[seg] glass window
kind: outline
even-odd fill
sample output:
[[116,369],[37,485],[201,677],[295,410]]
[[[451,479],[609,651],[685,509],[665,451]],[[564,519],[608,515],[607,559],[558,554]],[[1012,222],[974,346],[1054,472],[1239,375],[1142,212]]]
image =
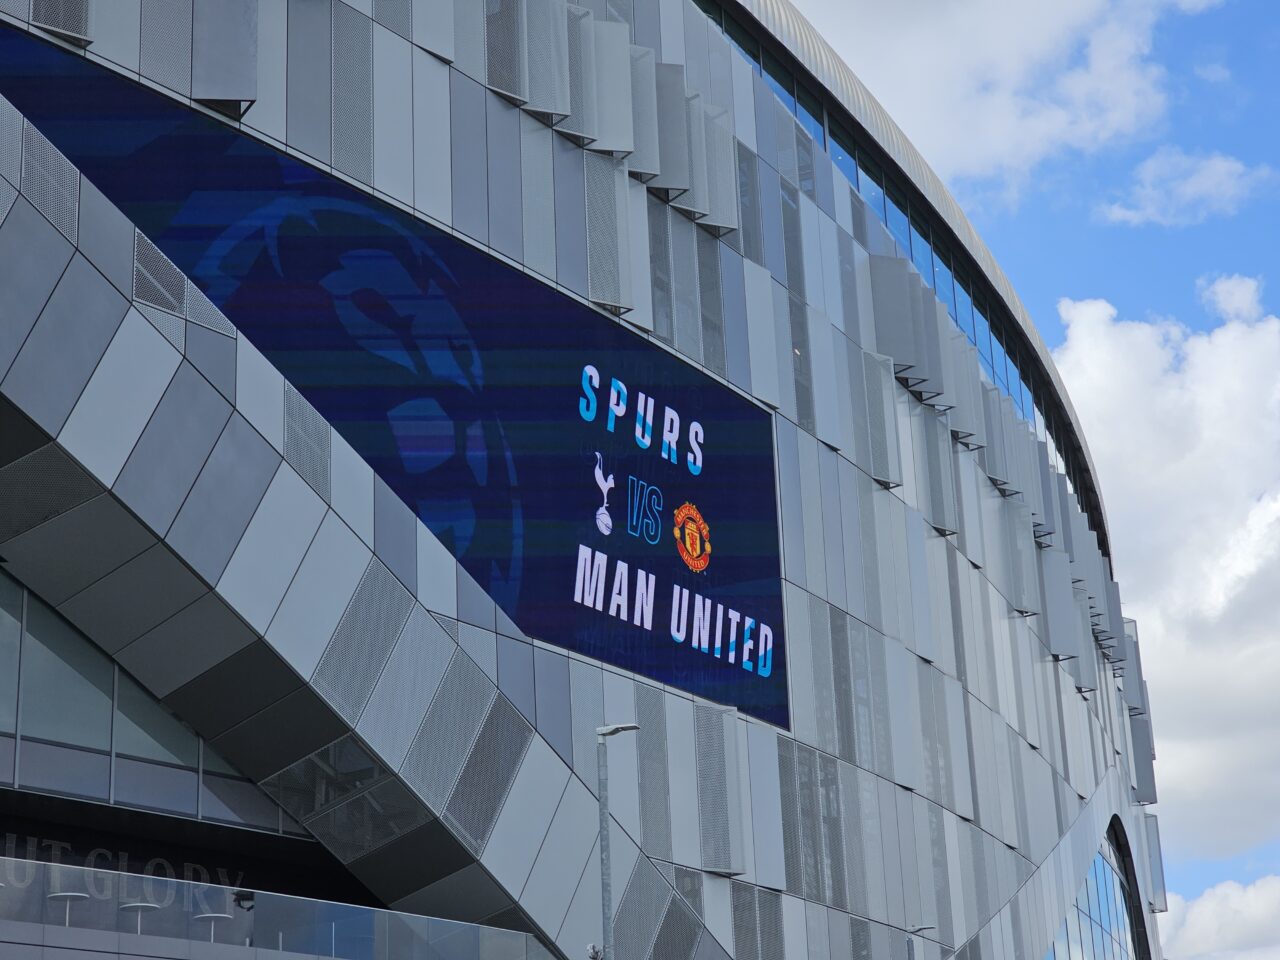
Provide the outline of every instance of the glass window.
[[933,286],[933,262],[932,251],[928,238],[929,231],[928,226],[921,221],[912,218],[911,225],[911,239],[910,248],[912,260],[924,281],[931,287]]
[[759,44],[755,37],[732,17],[726,13],[724,17],[723,29],[732,47],[751,64],[756,73],[761,73]]
[[967,288],[967,282],[963,276],[956,273],[955,291],[957,306],[957,322],[971,343],[976,343],[974,327],[973,305],[971,296]]
[[885,223],[885,195],[879,170],[876,166],[859,152],[858,160],[859,172],[858,186],[860,194],[864,200],[873,210],[881,221]]
[[184,725],[128,675],[121,671],[119,677],[118,698],[114,728],[116,754],[181,766],[194,770],[198,763],[198,741],[196,735]]
[[911,234],[907,212],[906,198],[890,185],[887,185],[886,196],[886,224],[899,245],[904,254],[911,250]]
[[20,728],[22,736],[108,751],[111,744],[112,701],[114,665],[109,658],[77,633],[50,608],[33,596],[29,596],[26,637],[21,666],[23,692]]
[[717,0],[695,0],[696,5],[718,26],[721,24],[722,10]]
[[111,759],[109,754],[83,750],[24,739],[17,779],[20,786],[59,793],[105,800],[109,797]]
[[934,251],[934,285],[937,296],[946,306],[950,316],[958,325],[956,300],[953,277],[950,267],[950,261],[945,252],[939,248]]
[[762,58],[763,68],[763,76],[770,87],[789,109],[794,113],[796,109],[796,103],[794,91],[794,80],[789,70],[775,57],[765,51]]
[[12,733],[16,731],[17,695],[23,590],[17,583],[4,574],[0,572],[0,733]]
[[991,358],[997,384],[1005,395],[1009,394],[1007,371],[1007,355],[997,335],[993,332],[991,339]]
[[202,781],[201,796],[202,818],[275,830],[279,824],[279,808],[251,781],[209,773],[207,769]]
[[980,356],[987,360],[989,365],[991,355],[991,343],[990,328],[984,308],[976,302],[974,308],[975,340]]
[[830,151],[833,162],[853,187],[858,190],[858,177],[857,164],[855,159],[856,153],[853,136],[835,120],[830,119]]
[[824,113],[821,101],[818,97],[801,84],[797,84],[797,94],[798,104],[797,115],[801,124],[810,134],[816,143],[825,147],[826,139],[824,131],[823,118]]
[[196,816],[198,778],[196,771],[163,764],[151,763],[123,757],[116,757],[114,802],[126,805]]

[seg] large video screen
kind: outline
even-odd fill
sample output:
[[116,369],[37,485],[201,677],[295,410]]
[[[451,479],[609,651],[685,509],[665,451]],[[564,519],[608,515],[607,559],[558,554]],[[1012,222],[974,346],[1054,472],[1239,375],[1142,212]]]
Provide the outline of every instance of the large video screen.
[[226,126],[18,30],[0,27],[0,90],[169,256],[347,439],[525,633],[785,726],[788,720],[772,434],[768,413],[651,341],[465,243]]

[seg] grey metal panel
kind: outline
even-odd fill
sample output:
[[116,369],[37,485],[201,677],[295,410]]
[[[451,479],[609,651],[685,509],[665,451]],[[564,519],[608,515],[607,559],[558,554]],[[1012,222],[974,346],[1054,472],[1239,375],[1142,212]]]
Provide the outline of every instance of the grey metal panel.
[[[354,450],[346,440],[334,431],[332,435],[330,449],[331,457],[330,480],[331,504],[335,511],[369,546],[373,546],[375,533],[374,476],[372,469]],[[409,529],[410,538],[414,536],[413,524]]]
[[630,49],[631,59],[631,83],[634,149],[628,159],[628,167],[631,175],[650,180],[661,172],[660,124],[657,85],[657,75],[654,51],[643,46],[632,45]]
[[417,564],[418,578],[416,596],[421,603],[433,612],[455,617],[458,611],[457,592],[459,567],[451,554],[424,525],[419,523],[417,527]]
[[[407,204],[414,202],[414,122],[412,48],[411,43],[379,24],[373,26],[373,126],[372,130],[373,186]],[[379,3],[380,9],[391,4]],[[407,4],[407,0],[396,0],[401,4]]]
[[703,868],[713,872],[733,874],[741,872],[740,802],[736,774],[737,736],[730,737],[733,712],[701,704],[695,704],[694,713],[698,771],[698,807],[701,836]]
[[302,676],[311,676],[371,556],[369,550],[331,510],[325,516],[267,630],[266,637],[274,649]]
[[482,863],[507,890],[518,891],[524,887],[570,777],[570,771],[543,740],[534,737],[515,777],[506,801],[485,847]]
[[792,423],[784,418],[778,416],[775,420],[778,467],[778,493],[781,509],[783,558],[785,576],[795,583],[808,583],[804,535],[804,503],[802,494],[798,431]]
[[749,320],[749,308],[745,286],[744,263],[743,258],[726,244],[717,244],[720,258],[721,300],[726,346],[726,373],[729,381],[749,392],[752,387]]
[[134,311],[129,311],[59,435],[59,443],[106,486],[113,484],[178,366],[181,358],[155,329]]
[[283,467],[277,470],[244,534],[217,584],[219,593],[258,631],[266,630],[325,515],[325,505],[293,470]]
[[521,137],[520,133],[522,116],[518,109],[495,97],[487,97],[487,154],[489,159],[488,180],[488,229],[489,243],[497,250],[518,261],[523,259],[524,245],[524,223],[522,194]]
[[141,74],[184,96],[191,93],[192,49],[192,0],[142,0]]
[[114,485],[114,492],[151,528],[161,533],[167,530],[231,414],[231,407],[189,364],[183,363],[179,368]]
[[488,242],[488,157],[486,127],[487,94],[483,86],[457,71],[450,71],[449,82],[453,223],[456,228],[482,243]]
[[630,154],[635,147],[632,78],[630,63],[630,27],[625,23],[617,23],[597,20],[592,22],[590,35],[593,46],[595,108],[593,138],[589,149],[616,154]]
[[258,4],[252,0],[194,0],[191,96],[198,100],[250,102],[257,98],[258,63]]
[[619,902],[614,921],[615,947],[620,957],[629,960],[642,960],[649,956],[664,915],[674,895],[672,888],[648,859],[641,857],[636,864]]
[[246,338],[240,336],[237,341],[236,401],[237,409],[277,450],[283,452],[284,446],[284,382],[282,376]]
[[366,184],[373,183],[373,149],[374,127],[373,88],[373,24],[369,18],[341,1],[333,4],[332,123],[332,163],[336,169]]
[[412,510],[379,477],[375,477],[373,492],[374,553],[408,589],[415,589],[418,582],[417,565],[417,531],[418,521]]
[[[132,72],[136,72],[139,66],[140,46],[141,0],[120,0],[109,4],[89,3],[89,14],[90,34],[93,40],[92,51],[94,57],[101,57]],[[5,0],[4,6],[21,10],[24,17],[30,4],[25,0]]]
[[452,827],[460,840],[474,852],[478,852],[485,847],[533,734],[533,730],[510,702],[499,694],[493,702],[483,722],[441,817]]
[[475,626],[468,623],[458,623],[458,644],[495,684],[497,681],[497,639],[494,631]]
[[528,78],[526,109],[551,122],[557,122],[571,112],[569,79],[568,14],[564,0],[526,0],[526,47],[525,54]]
[[588,290],[585,170],[583,152],[571,142],[561,137],[554,137],[553,142],[553,162],[555,221],[556,279],[571,290],[586,295]]
[[486,20],[484,6],[463,0],[454,0],[452,17],[453,37],[453,64],[456,70],[460,71],[468,77],[482,84],[487,81]]
[[579,143],[589,143],[596,135],[596,115],[597,67],[592,14],[588,8],[568,3],[566,7],[568,24],[567,41],[570,112],[558,128]]
[[19,196],[0,227],[0,282],[6,292],[6,322],[0,326],[0,378],[8,370],[72,256],[73,248],[24,198]]
[[[810,508],[802,511],[806,562],[807,586],[812,592],[821,596],[826,596],[825,538],[827,534],[822,517],[819,512]],[[817,454],[818,442],[808,433],[802,430],[799,434],[798,453],[799,451],[801,502],[807,505],[820,504],[822,500]]]
[[672,695],[665,695],[666,728],[674,733],[667,740],[668,779],[670,794],[672,859],[676,863],[701,868],[701,843],[699,818],[690,814],[697,809],[697,764],[694,738],[687,733],[695,728],[692,702]]
[[527,99],[529,83],[529,65],[526,59],[527,53],[528,9],[524,0],[500,0],[487,5],[484,13],[485,27],[484,36],[487,72],[484,79],[489,88],[515,102],[523,102]]
[[693,223],[670,208],[668,212],[671,247],[674,343],[679,351],[699,364],[703,357],[702,329],[697,261],[697,232]]
[[651,188],[659,189],[669,198],[689,190],[694,183],[685,102],[685,79],[683,66],[677,63],[660,62],[655,65],[659,154],[659,173],[649,184]]
[[445,61],[453,61],[455,43],[454,0],[412,0],[412,39],[414,43]]
[[499,633],[496,638],[497,681],[499,688],[530,723],[536,723],[536,691],[534,675],[533,648],[531,644]]
[[588,295],[592,301],[610,308],[625,307],[623,290],[624,272],[626,261],[620,254],[619,243],[626,226],[623,216],[626,210],[619,205],[619,189],[625,187],[625,176],[620,162],[594,153],[586,153],[583,158],[585,195]]
[[186,359],[231,402],[235,403],[237,338],[218,333],[199,323],[188,322],[183,331],[182,341]]
[[556,274],[556,238],[555,183],[553,168],[553,152],[555,136],[552,131],[532,117],[520,115],[521,195],[523,210],[523,247],[525,264],[545,277],[554,278]]
[[670,802],[671,790],[668,769],[668,743],[665,698],[661,690],[644,684],[635,684],[635,714],[640,730],[637,734],[638,782],[642,847],[647,855],[668,861],[672,860],[672,818]]
[[751,364],[751,384],[754,395],[764,402],[776,407],[780,401],[780,394],[773,309],[772,281],[768,271],[754,263],[744,260],[743,265],[745,283],[747,338]]
[[283,451],[285,459],[326,502],[331,498],[331,447],[332,429],[309,402],[289,383],[284,383],[283,420]]
[[[566,657],[541,647],[534,647],[534,660],[536,707],[538,731],[568,764],[575,758],[575,730],[571,707],[570,663]],[[597,672],[597,689],[599,682]]]
[[706,368],[723,377],[726,373],[726,348],[719,252],[722,245],[709,231],[695,229],[696,258],[701,327],[702,362]]
[[54,435],[59,432],[128,310],[128,303],[82,256],[76,256],[62,276],[0,386],[41,428]]
[[210,583],[218,582],[280,464],[281,458],[241,416],[233,414],[210,454],[166,536],[168,542],[200,576]]
[[435,620],[419,606],[414,606],[369,697],[356,729],[387,763],[396,768],[402,764],[423,717],[439,685],[456,645]]
[[75,167],[31,124],[27,123],[24,128],[21,181],[21,191],[72,243],[77,242],[80,177]]
[[331,0],[289,0],[288,8],[287,97],[287,134],[289,145],[327,164],[331,156],[331,103],[332,95],[331,72],[332,29]]
[[440,222],[450,223],[452,219],[452,159],[450,77],[452,71],[443,63],[418,48],[411,51],[413,80],[413,123],[414,207]]
[[[255,6],[257,17],[257,30],[254,37],[256,70],[254,101],[244,115],[243,124],[283,143],[286,133],[288,71],[287,56],[274,55],[276,51],[288,50],[288,0],[260,0]],[[258,49],[266,51],[265,55],[257,56]]]
[[579,780],[569,777],[567,785],[520,897],[520,905],[542,929],[558,931],[598,835],[598,806],[596,800]]

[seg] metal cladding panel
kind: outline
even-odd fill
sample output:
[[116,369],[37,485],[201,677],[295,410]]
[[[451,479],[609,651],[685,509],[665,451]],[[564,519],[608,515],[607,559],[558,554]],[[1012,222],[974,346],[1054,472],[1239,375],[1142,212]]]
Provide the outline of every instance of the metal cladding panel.
[[894,393],[893,362],[890,358],[863,351],[862,357],[865,379],[871,460],[870,471],[874,478],[887,486],[899,486],[902,482],[902,471]]
[[660,925],[651,950],[652,960],[691,960],[701,937],[707,935],[698,917],[680,897],[672,897]]
[[358,721],[409,617],[414,599],[388,569],[376,559],[371,559],[312,677],[312,684],[327,700],[337,713],[353,725]]
[[472,0],[453,0],[453,9],[450,21],[453,31],[452,63],[455,68],[473,80],[483,84],[487,82],[486,5],[472,2]]
[[918,365],[915,331],[917,319],[916,302],[919,295],[916,287],[911,282],[911,270],[908,262],[898,257],[872,255],[869,261],[877,350],[893,358],[896,370],[910,369]]
[[141,69],[143,75],[184,96],[191,94],[192,65],[192,35],[193,13],[192,0],[143,0],[142,8]]
[[671,199],[673,209],[677,209],[694,221],[704,219],[710,212],[709,177],[707,141],[707,107],[700,94],[694,93],[687,96],[685,117],[686,121],[689,156],[690,185],[688,190]]
[[453,62],[455,55],[455,34],[454,11],[455,0],[412,0],[412,35],[410,39],[418,46],[446,62]]
[[193,11],[193,33],[191,95],[193,99],[247,104],[258,98],[258,3],[253,0],[195,0]]
[[522,115],[520,119],[521,200],[523,208],[523,246],[526,265],[546,277],[554,277],[556,273],[556,245],[555,186],[552,154],[554,133],[532,117]]
[[307,482],[318,495],[327,502],[330,496],[332,434],[328,424],[291,384],[284,387],[284,458]]
[[588,149],[611,154],[626,155],[631,153],[635,147],[632,77],[630,58],[630,31],[625,23],[592,21],[590,34],[593,46],[595,114],[594,137]]
[[[91,40],[89,0],[30,0],[30,23],[35,26],[77,43]],[[14,15],[23,18],[27,17],[26,0],[16,0],[9,11]]]
[[619,960],[644,960],[649,957],[668,907],[674,896],[674,890],[650,860],[642,856],[637,860],[625,889],[620,898],[614,918],[614,947]]
[[731,901],[734,953],[735,960],[761,960],[759,926],[757,907],[757,889],[748,884],[736,881],[731,884]]
[[705,117],[706,156],[708,184],[708,215],[700,222],[719,231],[737,230],[739,224],[736,170],[737,166],[736,148],[731,126],[732,118],[727,110],[716,108],[707,110]]
[[637,738],[639,798],[642,848],[647,855],[668,861],[672,860],[671,789],[668,770],[668,745],[666,708],[662,691],[643,683],[635,686],[636,720],[641,726]]
[[373,52],[372,21],[343,2],[333,4],[332,88],[332,164],[340,171],[366,184],[373,183]]
[[33,205],[73,244],[78,242],[80,176],[75,167],[42,135],[28,122],[23,130],[21,189]]
[[524,55],[527,80],[525,109],[552,122],[558,122],[569,114],[572,110],[568,64],[569,20],[565,0],[525,0],[525,35],[526,49]]
[[373,14],[375,21],[407,40],[413,40],[414,0],[373,0]]
[[569,115],[557,126],[558,130],[581,142],[589,142],[595,138],[597,125],[596,80],[597,72],[594,21],[589,9],[573,4],[566,4],[567,24],[568,72],[570,102]]
[[488,841],[533,735],[533,730],[508,699],[497,695],[490,708],[442,815],[442,819],[451,826],[462,841],[476,854],[483,849]]
[[373,182],[376,188],[408,205],[414,202],[414,184],[413,47],[404,38],[379,24],[373,31],[373,134],[372,138]]
[[495,0],[484,7],[487,73],[486,82],[490,89],[516,102],[523,103],[528,99],[529,83],[528,40],[529,12],[525,0]]
[[628,171],[633,176],[647,181],[661,173],[661,156],[657,69],[654,50],[632,44],[629,48],[631,63],[631,106],[634,140],[632,153],[628,158]]
[[616,308],[624,306],[623,287],[623,274],[628,264],[620,255],[620,245],[625,221],[619,198],[620,190],[625,189],[625,174],[620,163],[608,157],[589,152],[584,155],[585,168],[588,288],[590,298],[593,302]]

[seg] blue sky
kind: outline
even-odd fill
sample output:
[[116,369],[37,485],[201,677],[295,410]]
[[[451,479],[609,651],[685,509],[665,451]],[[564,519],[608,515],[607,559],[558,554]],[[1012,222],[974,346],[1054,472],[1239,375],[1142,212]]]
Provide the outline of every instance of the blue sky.
[[1160,820],[1171,909],[1159,920],[1166,954],[1179,960],[1280,960],[1280,615],[1280,318],[1280,252],[1280,3],[1260,0],[794,0],[894,117],[959,199],[1040,327],[1079,414],[1098,470],[1125,612],[1138,621],[1156,738]]

